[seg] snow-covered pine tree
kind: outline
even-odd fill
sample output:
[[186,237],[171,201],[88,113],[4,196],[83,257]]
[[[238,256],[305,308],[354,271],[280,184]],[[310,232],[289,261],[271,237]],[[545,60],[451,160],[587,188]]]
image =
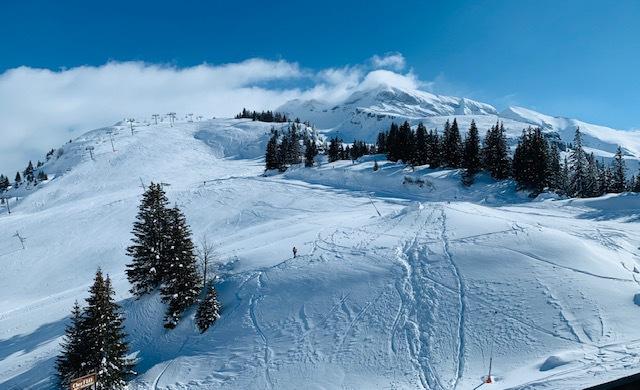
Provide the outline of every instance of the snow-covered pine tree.
[[298,131],[298,127],[295,123],[291,123],[289,127],[288,133],[286,135],[287,140],[286,145],[287,145],[286,154],[286,164],[290,165],[300,163],[301,152],[300,151],[300,142]]
[[19,172],[16,172],[16,175],[14,181],[14,185],[17,187],[21,184],[22,180],[22,178]]
[[445,125],[442,143],[442,154],[444,166],[451,168],[458,168],[461,166],[463,149],[461,138],[457,122],[455,118],[454,119],[450,126],[448,120]]
[[82,368],[84,345],[83,313],[77,301],[76,301],[72,310],[71,317],[71,323],[66,327],[64,340],[61,344],[61,351],[56,360],[56,368],[59,384],[61,388],[68,388],[71,380],[83,376],[88,373]]
[[278,156],[278,134],[277,130],[272,129],[272,134],[268,142],[266,147],[265,162],[265,170],[279,169],[280,167]]
[[611,192],[612,182],[612,173],[610,167],[602,165],[601,170],[601,176],[599,182],[600,188],[599,193],[601,194],[605,194]]
[[585,196],[590,197],[594,197],[602,195],[599,188],[598,181],[599,172],[597,162],[594,153],[586,154],[587,160],[587,188]]
[[34,179],[35,178],[33,172],[34,172],[34,168],[31,159],[23,173],[24,175],[24,179],[28,182],[32,182]]
[[480,147],[480,143],[478,131],[475,121],[472,120],[469,130],[465,138],[464,145],[462,162],[462,166],[464,169],[462,176],[462,181],[464,185],[469,186],[475,181],[475,175],[481,170]]
[[9,178],[3,175],[0,175],[0,193],[1,193],[7,190],[10,185]]
[[97,373],[97,388],[103,390],[124,389],[126,385],[126,380],[133,372],[133,362],[127,358],[128,350],[128,344],[125,339],[124,326],[124,320],[119,306],[113,298],[114,292],[109,278],[104,278],[99,268],[94,279],[94,283],[90,289],[90,295],[86,300],[87,305],[84,310],[82,323],[83,335],[83,359],[82,366],[85,373]]
[[291,160],[290,156],[291,150],[289,143],[290,143],[290,138],[285,134],[284,134],[279,145],[278,150],[278,158],[279,170],[283,171],[291,164]]
[[167,259],[165,263],[164,278],[161,289],[162,301],[168,305],[165,317],[165,328],[174,329],[181,317],[182,313],[197,301],[201,281],[197,267],[195,250],[191,237],[191,232],[184,216],[178,208],[174,207],[168,211],[169,221],[169,240],[167,244]]
[[482,152],[484,166],[494,179],[499,180],[504,180],[510,176],[511,168],[511,162],[509,158],[509,152],[504,127],[502,123],[496,123],[496,125],[491,127],[487,132],[484,140],[484,144]]
[[620,146],[618,146],[615,156],[612,162],[612,174],[611,193],[620,193],[626,191],[626,168],[622,153],[622,150]]
[[131,292],[138,297],[150,292],[161,285],[164,277],[163,272],[166,267],[162,264],[167,262],[166,242],[168,233],[167,214],[168,201],[164,191],[160,184],[151,183],[143,195],[136,220],[133,226],[133,244],[127,248],[127,254],[132,257],[132,262],[128,264],[126,272],[129,281],[132,285]]
[[570,185],[570,176],[569,163],[565,155],[563,162],[560,177],[560,182],[559,187],[563,195],[569,195],[571,190]]
[[570,190],[571,188],[570,196],[579,197],[584,197],[588,196],[589,189],[588,176],[588,161],[582,145],[582,136],[579,128],[576,128],[574,137],[573,148],[570,153],[571,170],[570,177]]
[[548,155],[548,164],[547,169],[548,185],[551,190],[556,191],[562,191],[563,188],[561,176],[561,171],[562,169],[560,161],[560,154],[558,146],[556,142],[551,142]]
[[549,148],[540,128],[533,129],[529,128],[523,132],[513,156],[513,172],[514,178],[518,183],[519,187],[533,191],[533,195],[541,192],[548,184],[549,177],[548,174],[548,152]]
[[217,298],[217,294],[212,281],[205,285],[205,296],[198,306],[195,316],[195,320],[199,329],[203,334],[220,316],[220,305]]

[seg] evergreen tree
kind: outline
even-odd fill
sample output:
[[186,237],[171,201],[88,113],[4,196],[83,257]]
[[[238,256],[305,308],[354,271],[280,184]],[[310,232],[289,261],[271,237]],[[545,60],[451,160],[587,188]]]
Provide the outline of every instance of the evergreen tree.
[[567,195],[571,193],[569,163],[565,155],[565,157],[562,166],[560,177],[559,189],[561,190],[562,194]]
[[168,202],[165,193],[160,184],[151,183],[143,195],[137,216],[133,226],[133,244],[127,248],[127,254],[132,257],[132,262],[127,265],[127,277],[132,286],[131,292],[138,297],[150,292],[160,285],[164,277],[163,272],[167,259],[167,249],[166,245],[168,233],[167,216],[167,210]]
[[432,130],[428,133],[427,140],[427,150],[426,154],[427,158],[427,162],[430,168],[434,169],[440,167],[442,164],[442,155],[441,142],[440,137],[437,131]]
[[80,307],[77,301],[75,301],[71,317],[71,323],[65,328],[65,337],[61,345],[61,352],[56,361],[56,367],[59,383],[61,388],[68,388],[71,380],[83,376],[87,373],[83,368],[82,363],[83,363],[84,341],[85,336],[83,326],[84,318]]
[[17,172],[14,180],[15,186],[18,187],[22,181],[22,180],[21,176],[19,172]]
[[599,172],[598,168],[597,161],[593,153],[586,155],[587,161],[587,187],[586,191],[585,196],[589,197],[593,197],[600,196],[601,194],[598,184],[598,180]]
[[377,143],[376,141],[377,151],[379,153],[387,153],[387,148],[386,144],[387,134],[386,132],[379,132],[377,138]]
[[414,134],[409,123],[410,122],[405,121],[399,128],[399,138],[400,158],[405,164],[410,164],[414,161],[415,149],[415,143]]
[[124,389],[126,385],[126,379],[132,374],[133,363],[127,358],[128,344],[125,340],[124,323],[120,308],[113,298],[114,292],[109,278],[103,278],[102,272],[98,270],[94,279],[94,283],[90,289],[90,295],[86,300],[87,305],[84,310],[82,323],[83,345],[82,367],[85,373],[93,372],[97,374],[98,389],[104,390],[119,389]]
[[480,143],[478,131],[474,120],[472,120],[469,130],[465,138],[463,152],[462,166],[464,169],[462,176],[462,183],[469,187],[474,182],[476,174],[481,170],[480,149]]
[[540,192],[548,185],[548,144],[542,133],[540,128],[533,129],[529,128],[523,132],[513,156],[513,175],[520,188],[531,190],[535,194]]
[[603,165],[605,164],[600,164],[600,174],[598,180],[598,194],[602,195],[611,192],[612,184],[612,173],[609,167]]
[[626,169],[624,160],[622,154],[622,150],[620,146],[618,146],[614,159],[612,163],[612,181],[611,192],[616,193],[620,193],[626,191]]
[[278,135],[277,131],[272,129],[272,134],[267,144],[265,158],[265,169],[267,170],[280,169],[280,161],[278,158]]
[[421,123],[419,123],[416,129],[415,136],[415,148],[413,165],[418,165],[418,166],[427,164],[428,158],[427,154],[428,150],[427,139],[427,131],[425,126]]
[[183,214],[178,208],[174,207],[168,211],[169,227],[169,234],[166,269],[164,271],[164,277],[161,289],[162,301],[168,304],[165,320],[165,327],[171,329],[175,327],[179,321],[183,312],[195,303],[198,296],[200,281],[200,276],[197,269],[196,257],[189,227]]
[[278,159],[279,169],[283,171],[292,163],[291,154],[290,139],[287,135],[283,135],[281,142],[280,142],[277,155],[278,155]]
[[499,180],[503,180],[509,177],[511,170],[511,163],[509,157],[509,152],[503,123],[497,124],[487,131],[482,152],[484,165],[494,179]]
[[5,192],[8,188],[10,185],[9,178],[3,175],[0,175],[0,193]]
[[314,165],[315,157],[317,156],[318,152],[317,148],[316,143],[308,138],[305,141],[305,166],[307,167],[311,167]]
[[336,137],[335,137],[330,140],[330,142],[327,153],[328,159],[329,162],[333,162],[338,161],[341,157],[341,149],[340,151],[342,141]]
[[39,181],[43,181],[48,180],[48,175],[43,171],[39,171],[37,175],[37,180]]
[[287,164],[299,164],[301,159],[300,142],[297,125],[292,122],[289,128],[288,139]]
[[634,184],[632,188],[631,187],[631,191],[638,193],[640,193],[640,173],[639,171],[634,181]]
[[29,161],[28,165],[24,171],[23,173],[24,175],[24,179],[28,182],[33,182],[35,177],[34,176],[34,168],[32,162],[33,161]]
[[398,161],[401,157],[402,152],[400,151],[398,136],[399,138],[399,129],[398,124],[392,123],[386,137],[386,143],[387,157],[389,161]]
[[587,158],[582,146],[582,136],[579,128],[576,128],[573,145],[570,155],[571,168],[570,181],[570,188],[571,190],[570,195],[576,197],[584,197],[588,196],[590,186],[588,182],[588,163]]
[[562,174],[562,169],[560,161],[560,154],[558,146],[556,142],[552,142],[549,150],[548,157],[548,184],[550,188],[555,191],[563,191]]
[[445,124],[442,145],[442,154],[444,166],[451,168],[458,168],[461,166],[462,158],[462,143],[460,134],[456,118],[454,119],[452,124],[450,125],[448,120]]
[[217,298],[217,294],[212,282],[209,282],[205,287],[205,298],[200,302],[195,315],[195,321],[202,334],[220,317],[220,305]]

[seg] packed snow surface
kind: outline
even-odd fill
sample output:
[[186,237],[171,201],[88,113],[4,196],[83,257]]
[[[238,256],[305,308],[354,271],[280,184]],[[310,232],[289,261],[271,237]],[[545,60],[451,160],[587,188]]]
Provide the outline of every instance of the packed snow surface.
[[[126,327],[139,374],[131,383],[131,389],[383,389],[472,389],[481,384],[493,355],[493,382],[482,389],[576,389],[636,372],[640,364],[640,308],[633,301],[639,291],[640,195],[626,194],[583,200],[562,200],[551,197],[528,198],[507,181],[497,183],[482,175],[471,189],[460,186],[458,171],[408,168],[384,161],[383,156],[368,156],[354,164],[344,161],[311,168],[294,167],[282,175],[263,176],[262,152],[272,124],[224,119],[201,122],[137,126],[133,135],[122,125],[92,131],[64,146],[61,157],[45,166],[54,178],[12,205],[12,213],[0,212],[0,389],[53,389],[54,361],[74,300],[83,300],[97,266],[110,275],[127,318]],[[221,318],[204,334],[198,333],[190,314],[172,332],[161,327],[164,308],[157,295],[132,300],[124,271],[129,260],[125,254],[143,185],[163,181],[170,200],[184,210],[196,240],[205,235],[217,243],[217,286],[223,309]],[[466,102],[472,111],[491,109]],[[87,154],[86,146],[94,146],[94,161]],[[14,233],[26,238],[24,250]],[[292,246],[298,247],[298,257],[292,258]],[[381,170],[372,172],[374,158]]]

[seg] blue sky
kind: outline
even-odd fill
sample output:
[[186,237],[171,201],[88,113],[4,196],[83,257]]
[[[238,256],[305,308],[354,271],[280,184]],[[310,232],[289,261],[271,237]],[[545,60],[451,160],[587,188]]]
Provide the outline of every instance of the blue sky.
[[[57,71],[85,66],[101,67],[108,62],[141,61],[148,65],[158,64],[180,70],[206,63],[215,66],[238,63],[253,58],[296,65],[304,73],[358,67],[388,53],[401,53],[407,66],[393,70],[410,75],[435,92],[470,97],[504,108],[508,105],[520,105],[553,115],[562,115],[622,129],[640,128],[640,79],[636,76],[640,66],[640,2],[636,1],[362,1],[282,2],[160,1],[24,1],[1,1],[0,13],[5,16],[0,24],[0,81],[9,79],[16,67],[45,68]],[[265,78],[261,83],[279,86],[293,84],[303,88],[316,81],[307,78]],[[87,122],[59,125],[72,133]],[[82,87],[76,79],[69,87]]]

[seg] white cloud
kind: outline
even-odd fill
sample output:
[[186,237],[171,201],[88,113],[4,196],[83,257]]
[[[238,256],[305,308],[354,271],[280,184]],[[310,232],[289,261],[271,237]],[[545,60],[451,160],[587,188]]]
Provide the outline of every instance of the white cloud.
[[374,68],[386,68],[398,71],[404,69],[406,64],[404,56],[400,53],[387,53],[383,56],[375,55],[371,58],[371,62]]
[[411,73],[403,75],[387,70],[374,70],[376,71],[369,72],[360,84],[358,88],[364,90],[376,87],[381,85],[392,86],[407,89],[418,89],[420,83],[416,77]]
[[[172,111],[180,113],[190,112],[207,117],[216,116],[232,116],[244,107],[260,110],[276,108],[288,100],[296,98],[311,98],[334,102],[344,100],[354,91],[382,85],[392,85],[405,88],[416,88],[422,84],[412,73],[401,74],[368,65],[356,65],[312,71],[301,68],[296,62],[250,59],[242,62],[219,65],[205,64],[187,68],[132,62],[114,62],[99,66],[83,66],[57,71],[24,67],[15,68],[0,74],[0,137],[0,172],[13,176],[18,169],[23,169],[28,160],[41,158],[46,151],[91,129],[109,125],[128,117],[147,119],[153,114]],[[378,65],[404,66],[404,58],[399,53],[375,58]]]

